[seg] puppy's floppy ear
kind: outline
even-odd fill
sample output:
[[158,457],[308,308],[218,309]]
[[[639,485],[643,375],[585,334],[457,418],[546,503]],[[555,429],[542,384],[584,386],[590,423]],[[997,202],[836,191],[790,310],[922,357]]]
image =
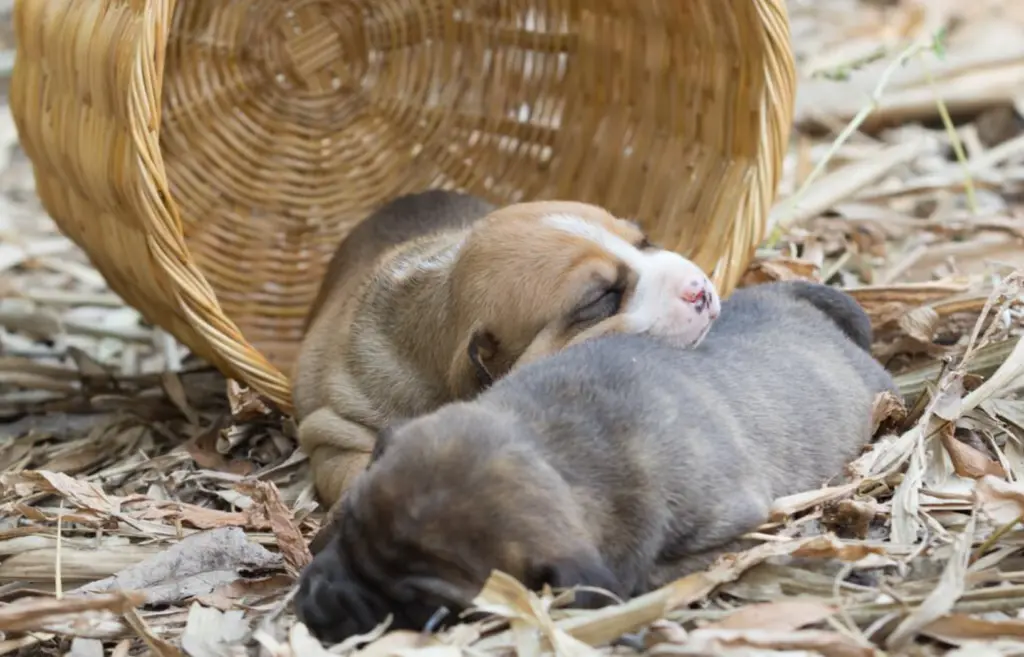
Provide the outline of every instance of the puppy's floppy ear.
[[[535,562],[528,568],[525,585],[532,590],[537,591],[547,584],[553,589],[567,589],[579,586],[583,586],[606,590],[613,594],[620,595],[620,583],[598,555],[579,554],[575,556]],[[586,591],[576,590],[574,594],[574,601],[571,607],[592,609],[606,606],[615,602],[614,598],[596,591]]]
[[391,442],[394,435],[408,420],[403,419],[401,420],[394,420],[380,430],[377,434],[372,452],[367,467],[379,460]]
[[488,387],[493,383],[494,377],[488,368],[487,363],[496,355],[498,348],[498,341],[492,333],[485,330],[472,333],[467,349],[467,356],[481,389]]
[[481,327],[474,327],[453,354],[448,376],[449,389],[457,399],[467,398],[489,386],[496,379],[492,368],[492,362],[499,349],[499,342],[493,333]]

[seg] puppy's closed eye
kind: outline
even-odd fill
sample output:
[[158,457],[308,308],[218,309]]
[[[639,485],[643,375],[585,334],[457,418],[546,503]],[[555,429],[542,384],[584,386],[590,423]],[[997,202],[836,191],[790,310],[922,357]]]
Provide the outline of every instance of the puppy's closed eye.
[[571,323],[576,326],[593,324],[613,316],[620,310],[625,292],[620,288],[613,287],[601,291],[597,297],[587,301],[573,312],[571,318]]

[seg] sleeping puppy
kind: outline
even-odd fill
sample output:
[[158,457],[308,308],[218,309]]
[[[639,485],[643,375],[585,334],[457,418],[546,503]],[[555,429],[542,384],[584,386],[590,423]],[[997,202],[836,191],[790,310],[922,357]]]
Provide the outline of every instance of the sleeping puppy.
[[[637,595],[706,562],[766,520],[774,498],[816,488],[837,476],[871,439],[872,404],[877,393],[896,389],[888,373],[864,349],[871,343],[871,326],[856,301],[839,290],[815,284],[787,282],[737,290],[723,305],[722,314],[698,349],[682,349],[650,336],[614,335],[580,344],[511,373],[471,401],[454,403],[381,432],[374,461],[342,501],[332,536],[301,577],[296,603],[299,618],[322,640],[335,641],[367,631],[393,613],[395,628],[419,629],[441,605],[453,614],[468,607],[493,569],[505,571],[533,589],[582,585],[601,587],[621,597]],[[576,592],[576,605],[600,605],[608,597]]]
[[294,397],[300,445],[310,459],[317,493],[325,504],[333,505],[367,464],[379,430],[393,421],[425,414],[450,401],[469,398],[512,369],[579,342],[608,333],[652,333],[685,345],[697,344],[720,310],[719,296],[703,271],[686,258],[650,245],[638,227],[595,206],[572,202],[521,203],[498,209],[473,196],[436,190],[397,198],[361,222],[337,249],[314,303],[294,373]]

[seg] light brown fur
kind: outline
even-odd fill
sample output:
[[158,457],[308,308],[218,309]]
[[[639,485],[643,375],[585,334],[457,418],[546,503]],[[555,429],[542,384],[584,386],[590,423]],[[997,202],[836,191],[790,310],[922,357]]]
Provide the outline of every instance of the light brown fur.
[[621,307],[628,305],[638,274],[593,241],[541,224],[540,216],[559,212],[579,217],[640,248],[653,250],[636,224],[616,218],[599,207],[575,202],[535,202],[493,209],[473,197],[436,191],[399,198],[369,217],[339,248],[315,303],[294,374],[294,402],[299,417],[299,443],[310,458],[317,492],[327,505],[335,503],[367,464],[379,429],[396,420],[418,416],[454,400],[467,399],[514,368],[556,352],[573,343],[605,334],[630,330],[612,306],[593,321],[574,323],[581,302],[614,284],[623,286]]

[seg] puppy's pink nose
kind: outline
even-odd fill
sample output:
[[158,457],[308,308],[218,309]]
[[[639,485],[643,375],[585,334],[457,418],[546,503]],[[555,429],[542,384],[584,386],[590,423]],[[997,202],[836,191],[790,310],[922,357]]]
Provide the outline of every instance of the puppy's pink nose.
[[683,291],[680,296],[682,300],[693,305],[698,313],[702,313],[707,310],[711,319],[716,319],[718,315],[717,304],[713,303],[713,293],[708,287],[699,282],[694,282],[689,289]]

